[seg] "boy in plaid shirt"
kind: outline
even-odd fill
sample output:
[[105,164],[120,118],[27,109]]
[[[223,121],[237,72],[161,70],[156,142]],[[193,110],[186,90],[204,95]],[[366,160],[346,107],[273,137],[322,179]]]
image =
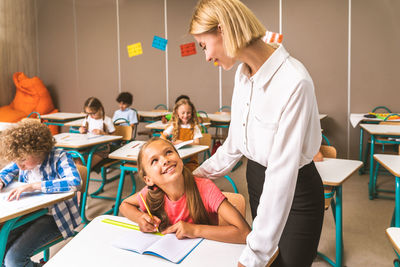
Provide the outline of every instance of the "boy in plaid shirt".
[[[0,157],[11,162],[0,171],[0,190],[8,185],[15,179],[26,184],[12,190],[8,197],[8,201],[17,201],[23,192],[41,191],[43,193],[54,193],[80,190],[81,184],[81,179],[72,157],[63,150],[54,148],[55,141],[46,125],[36,122],[20,122],[17,126],[0,133]],[[8,239],[5,257],[3,262],[6,267],[17,266],[41,266],[37,263],[32,262],[30,258],[35,250],[61,234],[65,238],[74,235],[74,230],[81,222],[78,205],[76,197],[60,202],[49,208],[49,214],[41,217],[13,230],[10,234]]]

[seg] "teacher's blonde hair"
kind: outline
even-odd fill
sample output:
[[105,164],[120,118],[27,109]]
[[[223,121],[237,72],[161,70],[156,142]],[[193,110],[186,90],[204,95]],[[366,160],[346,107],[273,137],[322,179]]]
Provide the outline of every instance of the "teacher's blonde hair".
[[219,25],[221,27],[223,34],[223,43],[227,56],[231,57],[235,57],[241,49],[246,47],[253,41],[260,38],[265,35],[266,29],[256,17],[251,10],[238,0],[200,0],[197,4],[193,13],[189,28],[189,33],[193,35],[205,33],[211,33],[217,30]]

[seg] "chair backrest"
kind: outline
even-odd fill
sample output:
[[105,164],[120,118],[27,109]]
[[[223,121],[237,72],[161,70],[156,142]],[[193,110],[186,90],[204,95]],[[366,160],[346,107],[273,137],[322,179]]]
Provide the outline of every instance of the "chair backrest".
[[83,194],[85,191],[86,190],[87,170],[86,166],[80,165],[81,164],[76,164],[79,174],[81,178],[81,187],[80,192]]
[[132,139],[133,134],[133,130],[132,126],[128,125],[115,125],[115,131],[113,134],[113,135],[122,136],[122,140],[125,141],[131,141]]
[[[246,208],[245,199],[243,195],[239,193],[226,192],[222,192],[226,197],[229,202],[238,210],[241,215],[245,218],[246,214]],[[219,225],[227,225],[227,222],[221,217],[219,217]]]
[[385,106],[379,106],[375,107],[372,111],[374,113],[378,110],[382,109],[386,111],[388,113],[392,113],[390,109]]
[[220,112],[223,112],[225,110],[230,113],[231,109],[231,106],[223,106],[217,110]]
[[210,149],[212,142],[212,137],[210,133],[203,133],[202,136],[202,138],[200,138],[199,143],[200,145],[204,145],[209,147]]
[[336,158],[337,156],[337,152],[335,148],[336,147],[325,145],[321,145],[320,150],[321,154],[322,152],[323,157],[330,158]]
[[166,105],[162,104],[159,104],[155,106],[154,109],[155,110],[163,111],[163,109],[166,111],[168,111],[168,109]]

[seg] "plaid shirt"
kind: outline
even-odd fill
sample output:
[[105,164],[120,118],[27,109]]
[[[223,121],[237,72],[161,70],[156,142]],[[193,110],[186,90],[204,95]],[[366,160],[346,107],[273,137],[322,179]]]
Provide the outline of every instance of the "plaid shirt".
[[[42,175],[41,190],[44,193],[55,193],[73,191],[79,190],[81,185],[81,179],[72,157],[67,153],[60,149],[53,148],[53,149],[42,163],[39,168]],[[49,210],[53,216],[58,227],[61,233],[64,238],[74,235],[74,230],[81,222],[78,205],[76,197],[74,198],[54,204]],[[18,182],[27,182],[29,170],[20,170],[16,163],[11,163],[0,171],[0,179],[4,184],[6,186],[18,177]]]

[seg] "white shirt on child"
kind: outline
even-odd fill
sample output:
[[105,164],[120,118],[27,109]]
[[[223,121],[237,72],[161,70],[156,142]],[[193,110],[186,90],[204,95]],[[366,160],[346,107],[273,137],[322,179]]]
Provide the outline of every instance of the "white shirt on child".
[[[89,116],[83,120],[82,126],[86,126],[86,121],[88,124],[88,133],[92,133],[95,129],[101,130],[107,133],[113,133],[115,130],[115,128],[110,117],[107,116],[106,115],[104,120],[102,119],[94,119]],[[104,123],[105,125],[107,129],[104,129]]]
[[42,172],[40,170],[40,165],[37,165],[36,167],[28,172],[27,173],[27,183],[32,184],[30,183],[41,182],[42,180],[43,175]]
[[[202,136],[201,130],[200,129],[198,125],[197,124],[194,128],[193,139],[201,138]],[[173,125],[170,125],[164,130],[163,135],[168,137],[169,136],[172,134],[173,130]],[[191,128],[191,124],[181,124],[180,127],[182,128],[189,129]]]
[[[136,111],[135,111],[130,108],[126,108],[126,109],[122,111],[121,109],[116,110],[114,113],[113,118],[112,120],[114,121],[117,119],[121,118],[125,119],[130,122],[129,123],[130,125],[135,124],[139,123],[138,122]],[[119,125],[127,125],[127,123],[123,123]]]
[[290,55],[281,44],[254,75],[250,78],[248,66],[242,63],[237,69],[232,100],[231,120],[228,137],[216,153],[192,173],[196,176],[201,177],[215,178],[223,176],[231,170],[243,155],[267,168],[265,174],[265,180],[262,193],[251,233],[247,236],[247,244],[239,260],[244,266],[266,266],[278,249],[278,245],[292,205],[299,169],[312,161],[314,155],[318,152],[322,139],[317,103],[315,95],[313,82],[304,66]]

